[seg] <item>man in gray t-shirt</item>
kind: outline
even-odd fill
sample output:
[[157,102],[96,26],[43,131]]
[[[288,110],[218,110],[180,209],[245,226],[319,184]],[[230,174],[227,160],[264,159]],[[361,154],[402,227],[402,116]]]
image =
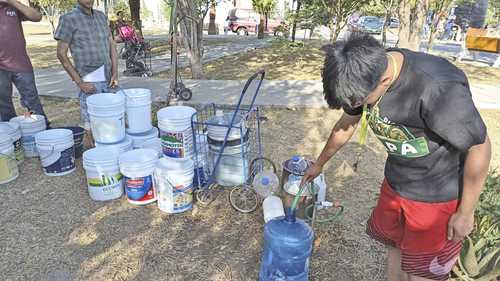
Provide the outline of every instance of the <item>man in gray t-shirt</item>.
[[[79,95],[80,100],[81,118],[84,127],[87,131],[85,140],[86,146],[91,146],[90,122],[87,110],[86,101],[87,96],[98,93],[110,92],[114,88],[118,86],[117,54],[114,42],[109,27],[107,17],[102,12],[92,9],[94,0],[78,0],[77,6],[72,10],[61,17],[56,31],[54,37],[58,40],[57,53],[59,59],[65,69],[80,90]],[[68,49],[71,51],[73,64],[68,57]]]

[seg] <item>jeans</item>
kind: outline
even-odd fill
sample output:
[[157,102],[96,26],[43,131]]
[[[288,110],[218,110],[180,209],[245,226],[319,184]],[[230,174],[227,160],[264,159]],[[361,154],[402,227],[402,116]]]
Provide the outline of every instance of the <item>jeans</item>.
[[33,71],[29,72],[14,72],[0,69],[0,121],[8,121],[17,115],[12,100],[13,87],[11,86],[14,84],[19,92],[21,99],[21,104],[32,113],[45,116],[48,125],[48,121],[39,98],[35,82],[35,79]]
[[90,121],[86,103],[87,99],[87,97],[96,94],[114,92],[116,91],[109,88],[108,87],[108,82],[92,82],[92,83],[96,89],[95,93],[90,94],[84,93],[84,92],[80,90],[79,94],[80,106],[80,118],[83,126],[86,130],[90,130]]

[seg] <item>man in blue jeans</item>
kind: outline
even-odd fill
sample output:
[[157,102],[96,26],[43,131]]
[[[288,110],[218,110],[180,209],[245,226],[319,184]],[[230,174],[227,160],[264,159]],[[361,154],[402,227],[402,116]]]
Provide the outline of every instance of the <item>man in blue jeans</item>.
[[16,87],[21,97],[21,102],[23,106],[27,108],[29,112],[45,116],[45,114],[39,99],[32,65],[26,50],[26,43],[21,22],[27,20],[37,22],[41,20],[42,16],[39,11],[15,0],[0,0],[0,103],[0,121],[7,121],[16,116],[15,108],[12,101],[13,83]]
[[[75,83],[79,89],[81,120],[86,131],[84,142],[87,147],[93,146],[92,136],[90,132],[90,125],[86,102],[87,96],[98,93],[110,92],[114,88],[118,86],[117,54],[114,41],[109,28],[107,17],[102,12],[92,9],[94,0],[78,0],[75,8],[61,17],[54,38],[58,40],[57,53],[59,60],[71,78]],[[72,53],[73,64],[68,57],[68,49]]]

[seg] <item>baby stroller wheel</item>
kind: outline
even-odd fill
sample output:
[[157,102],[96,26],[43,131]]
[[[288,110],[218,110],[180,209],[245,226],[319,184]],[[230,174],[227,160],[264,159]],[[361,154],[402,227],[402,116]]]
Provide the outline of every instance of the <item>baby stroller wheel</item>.
[[192,94],[191,90],[190,90],[187,88],[183,88],[182,90],[181,88],[179,95],[181,100],[187,101],[191,99],[192,98]]
[[259,199],[257,194],[252,188],[244,186],[238,186],[231,190],[229,197],[231,206],[240,212],[245,213],[249,213],[257,209],[259,203]]

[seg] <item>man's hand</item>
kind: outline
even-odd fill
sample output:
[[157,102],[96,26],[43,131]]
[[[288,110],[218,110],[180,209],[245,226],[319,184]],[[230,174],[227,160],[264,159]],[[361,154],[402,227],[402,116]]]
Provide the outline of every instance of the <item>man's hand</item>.
[[313,181],[322,171],[323,167],[316,164],[317,163],[312,163],[314,164],[308,168],[304,174],[303,179],[302,177],[301,185]]
[[468,214],[463,214],[459,212],[454,213],[449,220],[448,227],[448,237],[447,235],[448,240],[459,241],[464,240],[465,236],[471,233],[474,227],[474,213]]
[[118,87],[118,74],[113,74],[111,78],[108,86],[110,87],[108,88],[114,88]]
[[78,83],[78,88],[79,86],[80,90],[86,94],[91,94],[96,92],[96,88],[95,87],[92,83],[88,82],[82,82]]

